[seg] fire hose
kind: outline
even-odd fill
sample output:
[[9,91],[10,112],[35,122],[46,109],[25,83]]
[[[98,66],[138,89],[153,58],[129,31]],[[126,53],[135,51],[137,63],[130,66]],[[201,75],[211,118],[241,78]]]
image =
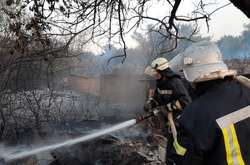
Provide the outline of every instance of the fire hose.
[[[14,160],[19,159],[33,155],[46,151],[54,150],[61,147],[70,146],[75,144],[93,139],[119,130],[139,123],[156,115],[161,111],[157,109],[153,109],[150,113],[147,113],[134,119],[129,120],[104,129],[85,135],[75,138],[60,142],[53,144],[44,145],[39,147],[29,148],[25,148],[21,150],[18,149],[18,146],[16,149],[12,150],[4,149],[5,152],[4,155],[0,155],[0,164],[2,160],[6,161],[6,162]],[[173,145],[179,155],[184,155],[186,151],[185,147],[180,146],[177,140],[177,132],[174,124],[173,117],[172,112],[168,113],[168,118],[170,125],[171,130],[173,134],[174,141]]]
[[[173,140],[173,145],[175,149],[177,154],[183,156],[186,152],[186,148],[182,147],[178,142],[177,137],[177,129],[176,129],[173,117],[173,112],[168,112],[167,116],[170,127],[173,137],[174,141]],[[160,110],[156,108],[154,109],[149,113],[147,113],[138,117],[137,116],[136,123],[139,123],[145,120],[157,115],[157,114],[161,112],[160,111]]]

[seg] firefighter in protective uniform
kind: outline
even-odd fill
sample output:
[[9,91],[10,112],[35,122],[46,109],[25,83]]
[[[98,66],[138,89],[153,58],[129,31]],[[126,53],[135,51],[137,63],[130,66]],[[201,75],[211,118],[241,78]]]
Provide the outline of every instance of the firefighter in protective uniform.
[[[144,107],[146,111],[148,111],[158,106],[164,107],[162,112],[166,119],[168,117],[173,118],[175,126],[176,126],[178,130],[178,124],[177,117],[180,116],[182,109],[188,105],[191,101],[191,98],[181,79],[181,77],[170,69],[167,59],[161,57],[152,61],[151,66],[147,67],[145,71],[146,74],[153,76],[156,80],[156,88],[153,97],[150,97],[146,103]],[[168,140],[167,149],[167,155],[172,155],[172,154],[176,155],[176,153],[175,149],[173,145],[173,137],[172,132],[167,130],[171,130],[167,126],[167,121],[165,124],[166,126],[163,128]]]
[[180,128],[178,134],[178,142],[187,149],[183,156],[176,161],[176,165],[250,165],[250,141],[248,140],[250,133],[250,100],[249,79],[240,76],[236,76],[236,72],[228,69],[226,65],[222,60],[222,56],[218,48],[214,43],[203,41],[204,42],[197,43],[186,49],[183,55],[183,70],[187,80],[195,84],[197,98],[185,108],[181,117],[180,118]]
[[171,69],[168,64],[168,63],[167,59],[161,57],[152,61],[151,66],[147,67],[145,71],[145,73],[149,75],[154,77],[156,80],[156,89],[152,98],[151,96],[146,103],[145,106],[146,110],[152,108],[149,106],[167,105],[168,103],[172,103],[172,106],[176,104],[177,101],[178,106],[183,108],[192,101],[191,100],[191,99],[186,88],[182,81],[180,76],[173,71]]

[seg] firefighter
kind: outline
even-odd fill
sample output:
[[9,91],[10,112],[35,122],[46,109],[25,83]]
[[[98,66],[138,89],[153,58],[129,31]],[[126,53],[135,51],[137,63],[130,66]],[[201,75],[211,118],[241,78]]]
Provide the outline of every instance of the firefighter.
[[191,102],[191,99],[186,88],[185,87],[182,81],[180,76],[173,71],[171,69],[168,64],[168,63],[167,59],[161,57],[152,61],[151,66],[146,68],[145,73],[149,75],[154,77],[156,80],[156,87],[155,91],[150,93],[155,93],[148,96],[150,96],[147,101],[145,105],[145,109],[149,109],[153,106],[163,105],[167,105],[169,103],[174,103],[178,102],[179,106],[183,108],[184,107]]
[[[174,120],[174,123],[178,130],[178,117],[180,116],[182,109],[188,105],[191,101],[191,99],[186,88],[185,87],[179,75],[172,71],[168,64],[167,59],[161,57],[152,61],[151,66],[146,68],[145,73],[152,76],[156,79],[156,88],[153,96],[148,99],[145,105],[145,110],[148,111],[153,108],[157,106],[164,107],[162,112],[165,117],[169,119]],[[173,145],[173,138],[172,131],[170,131],[170,127],[165,121],[164,134],[166,135],[168,142],[167,144],[166,157],[167,162],[172,161],[168,159],[168,155],[176,154],[176,149]]]
[[183,54],[183,69],[186,79],[195,85],[197,98],[185,108],[180,119],[180,128],[178,132],[178,140],[179,144],[185,147],[186,151],[180,159],[175,160],[176,165],[250,165],[250,143],[248,139],[250,132],[250,95],[249,82],[240,81],[238,77],[236,77],[236,71],[228,69],[227,65],[223,62],[221,53],[215,44],[207,41],[203,41],[192,45],[191,47],[187,48]]

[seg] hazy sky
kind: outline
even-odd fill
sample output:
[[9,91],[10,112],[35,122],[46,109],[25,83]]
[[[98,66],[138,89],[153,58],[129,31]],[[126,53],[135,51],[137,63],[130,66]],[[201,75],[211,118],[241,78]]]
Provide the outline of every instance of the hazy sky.
[[[201,22],[201,32],[203,35],[207,35],[211,36],[214,40],[218,40],[221,37],[225,35],[240,35],[243,29],[244,24],[250,23],[250,19],[249,19],[238,9],[232,4],[230,5],[225,7],[221,9],[214,13],[211,17],[211,21],[209,21],[209,24],[210,28],[209,33],[207,33],[207,29],[205,24],[203,20],[203,22]],[[179,8],[179,13],[185,13],[185,11],[190,12],[194,7],[191,1],[195,3],[198,0],[184,0],[180,9]],[[229,0],[206,0],[203,2],[210,2],[215,4],[207,8],[207,11],[213,11],[217,8],[224,5],[229,3]]]
[[[212,15],[210,23],[210,30],[209,35],[213,37],[212,38],[216,40],[223,36],[224,35],[240,35],[240,34],[243,30],[244,24],[248,24],[250,23],[250,19],[249,19],[238,9],[233,5],[232,4],[220,10]],[[207,29],[206,31],[203,25],[202,29],[202,33],[206,35],[207,33]],[[220,0],[226,2],[228,2],[225,0]]]
[[[249,19],[239,10],[231,4],[221,9],[216,12],[211,16],[211,20],[209,22],[209,33],[207,30],[206,24],[204,20],[203,21],[199,21],[200,31],[201,35],[205,36],[209,36],[215,41],[221,38],[222,36],[227,35],[231,35],[235,36],[240,35],[243,29],[244,25],[244,24],[248,24],[250,23],[250,19]],[[161,2],[160,3],[156,0],[152,1],[151,2],[151,6],[150,4],[148,10],[147,14],[152,17],[155,17],[160,19],[164,17],[165,16],[170,15],[170,6],[165,3]],[[199,0],[183,0],[177,12],[177,15],[190,15],[190,13],[194,10],[194,6]],[[229,3],[229,0],[203,0],[203,2],[205,2],[214,3],[206,8],[206,11],[209,13],[222,6]],[[129,35],[125,37],[126,39],[126,43],[128,47],[135,47],[139,44],[133,40],[130,35]],[[95,51],[100,49],[98,47],[94,47]],[[150,22],[151,21],[147,22],[151,24],[156,22]],[[131,34],[133,34],[132,31]]]
[[[221,36],[226,35],[238,35],[242,32],[244,23],[245,24],[250,23],[250,19],[249,19],[239,10],[233,5],[232,4],[228,6],[225,6],[227,7],[221,9],[216,12],[211,16],[211,20],[209,21],[210,29],[208,34],[207,30],[206,25],[204,21],[200,22],[202,35],[209,35],[215,40],[219,39]],[[194,5],[200,0],[183,0],[180,7],[178,10],[177,14],[180,15],[191,13],[194,9]],[[169,14],[169,10],[165,8],[168,8],[162,4],[158,4],[152,7],[154,8],[148,13],[160,18],[165,15]],[[207,7],[206,6],[206,11],[210,12],[213,11],[219,7],[229,3],[229,0],[204,0],[205,4],[207,2],[212,3],[214,4]]]

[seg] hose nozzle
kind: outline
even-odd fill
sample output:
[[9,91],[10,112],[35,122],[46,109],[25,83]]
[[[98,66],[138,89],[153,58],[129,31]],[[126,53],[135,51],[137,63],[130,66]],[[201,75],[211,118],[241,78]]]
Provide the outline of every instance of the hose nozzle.
[[151,112],[144,114],[136,118],[136,123],[139,123],[147,119],[157,115],[159,112],[159,110],[157,109],[153,109]]

